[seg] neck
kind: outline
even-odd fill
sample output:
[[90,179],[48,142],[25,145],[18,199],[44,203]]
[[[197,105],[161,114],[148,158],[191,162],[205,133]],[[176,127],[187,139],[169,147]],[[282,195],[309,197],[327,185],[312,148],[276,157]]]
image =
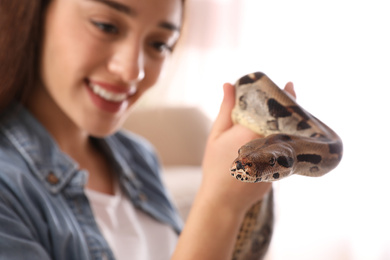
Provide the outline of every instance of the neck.
[[37,87],[31,94],[27,100],[26,105],[30,112],[36,117],[52,136],[55,139],[61,150],[68,154],[72,157],[77,160],[78,154],[88,152],[91,148],[88,133],[80,128],[71,120],[69,118],[51,98],[48,98],[49,95],[43,87]]
[[88,132],[84,130],[77,125],[68,117],[51,97],[43,87],[33,90],[26,103],[26,106],[35,117],[41,122],[56,141],[60,148],[64,152],[74,159],[78,163],[80,168],[86,169],[90,173],[87,186],[88,188],[99,191],[104,193],[113,194],[114,190],[113,188],[114,178],[111,174],[111,169],[106,158],[91,142]]

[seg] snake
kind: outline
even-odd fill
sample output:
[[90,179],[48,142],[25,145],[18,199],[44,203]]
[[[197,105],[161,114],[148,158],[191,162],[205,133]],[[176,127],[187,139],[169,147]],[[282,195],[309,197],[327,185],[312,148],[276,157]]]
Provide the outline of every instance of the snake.
[[[231,115],[233,123],[242,125],[262,136],[247,143],[238,150],[238,156],[232,163],[230,170],[231,175],[239,181],[253,183],[278,181],[294,174],[313,177],[322,176],[335,168],[341,160],[343,152],[342,140],[332,129],[301,107],[291,95],[281,89],[265,74],[261,72],[255,72],[242,77],[235,82],[236,101]],[[262,260],[266,253],[271,240],[273,227],[273,195],[272,191],[250,208],[244,218],[235,245],[232,260]]]

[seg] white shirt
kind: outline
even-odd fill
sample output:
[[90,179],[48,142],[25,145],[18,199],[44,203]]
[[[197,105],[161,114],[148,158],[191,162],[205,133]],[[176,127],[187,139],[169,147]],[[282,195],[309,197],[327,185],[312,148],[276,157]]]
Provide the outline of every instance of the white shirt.
[[87,189],[86,194],[90,202],[97,223],[101,231],[111,248],[117,260],[166,260],[170,258],[175,248],[178,238],[178,236],[171,227],[166,224],[159,222],[150,216],[140,210],[135,208],[131,202],[123,195],[119,187],[115,188],[115,195],[110,195]]

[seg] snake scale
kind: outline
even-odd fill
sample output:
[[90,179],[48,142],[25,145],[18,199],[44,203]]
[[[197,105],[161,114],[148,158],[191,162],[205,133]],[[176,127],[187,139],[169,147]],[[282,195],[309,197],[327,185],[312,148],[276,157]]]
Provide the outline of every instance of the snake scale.
[[[257,72],[242,77],[235,83],[236,93],[236,104],[232,112],[233,122],[243,125],[265,137],[251,141],[240,148],[238,152],[238,156],[233,162],[230,170],[233,177],[240,181],[247,182],[269,182],[279,180],[293,174],[316,177],[321,176],[335,168],[342,158],[343,147],[341,139],[333,130],[299,106],[291,96],[282,90],[263,73]],[[273,226],[273,193],[271,192],[247,212],[237,239],[233,255],[233,260],[258,260],[263,258],[271,241]]]

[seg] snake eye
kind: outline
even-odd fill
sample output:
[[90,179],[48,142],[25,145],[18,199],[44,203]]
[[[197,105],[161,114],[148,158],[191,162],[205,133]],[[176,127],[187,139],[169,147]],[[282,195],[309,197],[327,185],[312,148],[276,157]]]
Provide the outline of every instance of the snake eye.
[[269,164],[272,166],[274,166],[276,162],[276,160],[273,156],[269,161]]
[[239,101],[239,106],[241,110],[246,110],[247,108],[247,104],[245,95],[241,95],[243,96],[240,96]]

